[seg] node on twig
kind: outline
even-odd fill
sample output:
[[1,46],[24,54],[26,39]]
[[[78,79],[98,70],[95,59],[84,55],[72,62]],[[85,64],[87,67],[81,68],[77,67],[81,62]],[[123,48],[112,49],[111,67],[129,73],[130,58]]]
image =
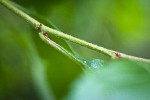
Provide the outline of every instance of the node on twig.
[[42,24],[41,23],[35,27],[36,29],[41,31]]
[[121,54],[117,52],[113,53],[115,54],[115,58],[120,58],[121,56]]
[[46,32],[42,32],[43,36],[48,37],[47,33]]

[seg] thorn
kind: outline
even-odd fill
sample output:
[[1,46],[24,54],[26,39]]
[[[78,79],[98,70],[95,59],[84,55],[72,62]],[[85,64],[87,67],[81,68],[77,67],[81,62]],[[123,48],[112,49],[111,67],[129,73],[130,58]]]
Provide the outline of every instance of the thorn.
[[40,24],[36,26],[37,31],[38,30],[41,30],[42,24],[40,22]]

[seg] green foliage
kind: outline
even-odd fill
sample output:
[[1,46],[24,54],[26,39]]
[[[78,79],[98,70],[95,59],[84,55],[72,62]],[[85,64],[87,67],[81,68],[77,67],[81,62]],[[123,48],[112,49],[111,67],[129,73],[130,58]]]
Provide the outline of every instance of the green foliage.
[[[94,52],[67,42],[65,40],[49,35],[47,36],[57,45],[53,46],[50,46],[43,42],[38,36],[39,30],[38,31],[34,28],[30,28],[28,24],[8,10],[0,5],[0,26],[1,35],[0,36],[0,74],[1,78],[0,87],[0,99],[3,100],[30,100],[28,99],[37,100],[60,100],[68,94],[68,96],[64,99],[73,100],[149,100],[150,86],[150,65],[145,63],[133,62],[122,60],[109,61],[104,59],[103,55]],[[94,43],[101,44],[107,47],[115,48],[129,52],[128,48],[134,45],[137,49],[135,54],[139,54],[141,56],[149,56],[149,48],[144,45],[142,49],[139,47],[139,43],[149,43],[147,31],[142,31],[143,35],[140,34],[136,35],[136,32],[140,33],[144,26],[150,26],[144,22],[148,22],[141,16],[140,4],[132,0],[131,6],[129,0],[123,2],[112,0],[107,0],[89,1],[83,0],[79,1],[67,0],[49,0],[43,1],[39,0],[33,1],[35,0],[13,0],[28,8],[31,3],[35,9],[35,10],[29,9],[29,10],[17,5],[21,9],[37,20],[51,28],[58,29],[49,19],[51,18],[64,31],[71,33],[81,33],[73,35],[89,40]],[[76,62],[74,62],[61,53],[64,53]],[[146,48],[147,52],[139,53]],[[79,55],[73,52],[74,50],[78,51]],[[75,81],[80,74],[83,75]],[[141,21],[142,20],[144,25],[141,27]],[[121,2],[124,6],[118,6]],[[60,49],[59,52],[53,48]],[[40,36],[44,39],[40,31]],[[116,4],[118,9],[114,8]],[[41,14],[34,13],[36,11]],[[41,13],[45,15],[43,18]],[[121,44],[129,44],[125,46]],[[136,41],[133,41],[135,36]],[[75,48],[70,47],[70,44]],[[70,90],[68,88],[72,86]],[[80,67],[84,70],[83,72]],[[129,9],[127,9],[129,4]]]
[[127,61],[123,60],[116,60],[118,61],[113,61],[109,63],[104,67],[102,67],[100,71],[89,73],[85,76],[83,76],[76,81],[71,89],[72,89],[72,92],[71,92],[68,100],[149,100],[150,98],[150,94],[149,96],[150,90],[150,75],[149,71],[142,66],[139,66],[139,65],[132,62]]

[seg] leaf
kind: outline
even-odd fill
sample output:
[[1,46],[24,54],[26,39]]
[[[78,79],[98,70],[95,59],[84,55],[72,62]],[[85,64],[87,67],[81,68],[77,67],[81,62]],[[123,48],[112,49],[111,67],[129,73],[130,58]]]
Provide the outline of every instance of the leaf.
[[83,76],[76,81],[71,89],[72,89],[72,91],[69,95],[69,100],[149,100],[150,98],[150,94],[149,96],[150,90],[150,75],[149,71],[142,66],[139,66],[139,65],[132,62],[127,61],[123,60],[119,60],[117,61],[113,61],[108,64],[99,71],[93,73],[93,72],[88,73],[88,75],[87,76]]

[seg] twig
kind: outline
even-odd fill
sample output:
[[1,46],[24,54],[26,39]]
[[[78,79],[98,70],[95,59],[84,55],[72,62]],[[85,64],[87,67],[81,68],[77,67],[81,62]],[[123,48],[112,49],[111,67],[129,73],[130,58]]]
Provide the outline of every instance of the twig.
[[99,52],[104,54],[112,58],[113,59],[120,58],[124,58],[126,59],[138,61],[150,63],[150,60],[148,59],[140,58],[128,55],[121,53],[102,47],[96,45],[85,41],[74,37],[70,35],[64,33],[60,31],[56,30],[44,25],[38,21],[34,19],[14,6],[12,5],[10,1],[6,0],[1,0],[0,3],[1,3],[15,13],[19,16],[21,17],[29,23],[35,27],[40,26],[38,25],[43,25],[39,28],[41,28],[41,31],[46,32],[50,34],[54,35],[63,39],[65,39],[69,41],[73,42],[88,48]]
[[62,47],[58,44],[49,38],[46,32],[39,32],[39,35],[41,39],[45,42],[59,51],[65,55],[69,58],[76,62],[77,63],[81,65],[83,65],[81,58],[71,53],[64,48]]

